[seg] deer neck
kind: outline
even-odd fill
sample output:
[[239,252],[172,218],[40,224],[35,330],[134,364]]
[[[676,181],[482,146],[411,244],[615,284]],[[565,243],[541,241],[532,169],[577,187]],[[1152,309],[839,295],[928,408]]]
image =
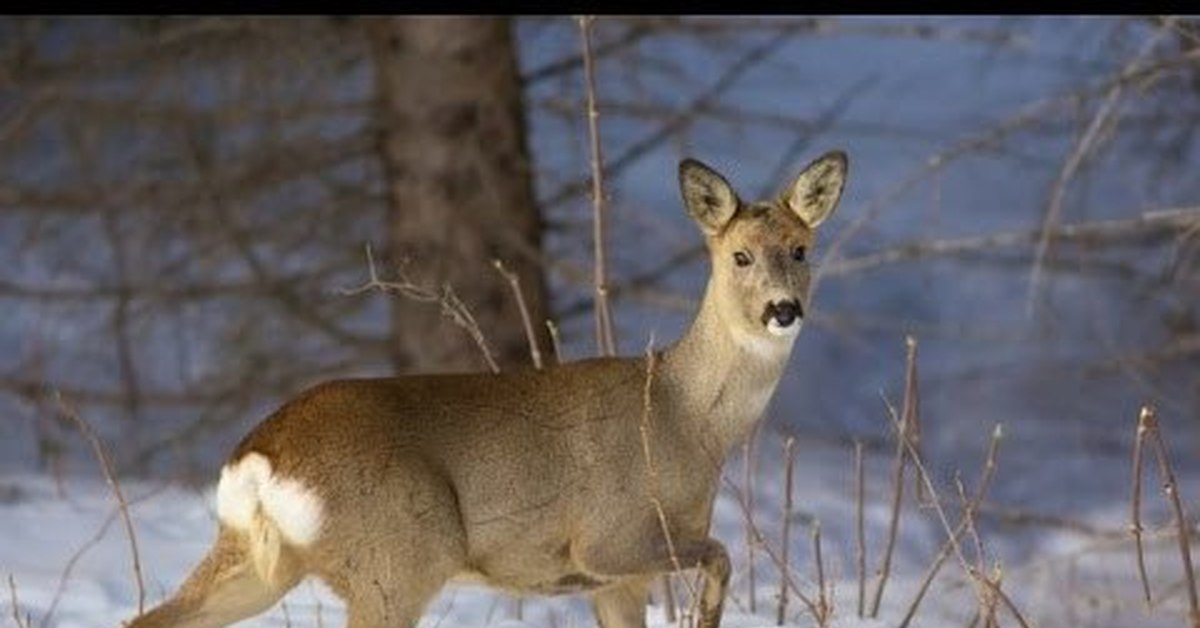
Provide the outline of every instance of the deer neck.
[[722,457],[735,445],[745,438],[761,418],[786,366],[795,338],[776,338],[744,331],[726,321],[717,301],[716,289],[710,280],[696,318],[683,337],[663,351],[661,371],[670,388],[680,418],[694,427],[707,449]]

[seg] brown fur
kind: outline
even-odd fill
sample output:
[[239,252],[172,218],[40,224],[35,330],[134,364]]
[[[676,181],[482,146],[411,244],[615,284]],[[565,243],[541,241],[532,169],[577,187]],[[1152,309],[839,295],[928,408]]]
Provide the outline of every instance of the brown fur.
[[[271,520],[256,516],[253,531],[221,528],[215,547],[170,601],[133,622],[132,626],[218,626],[265,609],[305,575],[317,575],[347,602],[350,627],[413,626],[430,598],[450,579],[472,578],[511,591],[552,594],[591,592],[599,622],[607,628],[644,625],[645,594],[653,575],[672,570],[676,558],[684,568],[699,566],[707,575],[699,625],[717,627],[730,567],[725,547],[709,536],[711,512],[724,455],[757,423],[785,367],[793,339],[774,337],[764,327],[764,306],[784,299],[808,305],[809,266],[793,258],[796,246],[811,247],[814,229],[837,205],[846,169],[844,155],[833,153],[814,162],[778,202],[744,206],[720,176],[693,160],[680,165],[685,204],[706,234],[714,269],[697,317],[685,337],[652,357],[591,359],[552,368],[489,374],[451,374],[332,381],[315,387],[286,404],[252,431],[233,452],[232,463],[255,451],[270,460],[274,474],[299,481],[319,494],[325,519],[316,542],[302,548],[280,540]],[[755,258],[743,268],[733,262],[735,251]],[[276,548],[275,561],[254,557]],[[670,535],[663,535],[659,507]]]

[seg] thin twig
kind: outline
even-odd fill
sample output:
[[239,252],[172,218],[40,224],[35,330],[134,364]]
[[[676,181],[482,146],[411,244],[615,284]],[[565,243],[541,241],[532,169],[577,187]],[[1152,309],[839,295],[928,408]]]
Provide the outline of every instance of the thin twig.
[[515,298],[526,336],[532,362],[537,370],[543,368],[542,354],[535,334],[525,298],[521,289],[519,276],[514,272],[508,270],[500,259],[494,259],[493,264],[496,269],[508,282]]
[[1139,418],[1139,423],[1145,422],[1152,438],[1151,443],[1156,456],[1162,489],[1173,509],[1179,547],[1186,584],[1189,606],[1189,620],[1192,627],[1200,627],[1200,597],[1198,597],[1193,564],[1191,559],[1189,526],[1178,492],[1177,481],[1168,454],[1167,448],[1153,408],[1149,406],[1143,406]]
[[[916,451],[910,448],[906,450],[911,458],[920,478],[926,485],[931,495],[931,503],[946,534],[954,554],[958,559],[965,573],[971,574],[973,567],[966,559],[958,539],[960,535],[955,533],[955,529],[951,527],[948,517],[940,503],[940,499],[930,477],[924,469],[924,465]],[[908,447],[910,443],[902,435],[904,427],[894,406],[883,396],[889,418],[902,446]]]
[[1073,89],[1032,103],[1000,123],[960,140],[929,156],[918,169],[868,201],[857,217],[841,230],[827,248],[821,262],[820,271],[813,278],[811,289],[815,292],[819,284],[826,276],[825,269],[836,266],[842,251],[863,229],[885,209],[896,205],[897,200],[908,193],[927,178],[936,174],[964,155],[994,146],[1010,135],[1043,119],[1045,115],[1067,105],[1080,102],[1092,94],[1106,92],[1114,84],[1139,80],[1150,74],[1173,67],[1193,64],[1200,55],[1200,49],[1160,62],[1134,69],[1127,68],[1099,85]]
[[[690,611],[690,608],[682,614],[678,612],[678,604],[675,594],[671,574],[664,574],[660,577],[659,584],[663,597],[662,603],[665,609],[667,622],[672,623],[678,621],[680,628],[684,628],[687,624],[685,619]],[[698,601],[698,597],[693,596],[693,607]]]
[[[897,446],[892,474],[892,496],[888,535],[879,573],[879,579],[871,604],[870,617],[877,618],[882,598],[890,572],[892,559],[897,539],[903,495],[904,476],[907,458],[906,447],[910,445],[909,434],[912,424],[906,416],[899,420],[899,427],[897,431]],[[910,335],[906,340],[906,368],[905,411],[911,406],[909,380],[915,368],[915,340]],[[911,386],[915,388],[915,379],[911,379]]]
[[561,349],[561,342],[558,327],[551,319],[546,319],[545,324],[548,331],[551,341],[556,364],[563,364],[563,359]]
[[1042,237],[1050,237],[1059,245],[1071,243],[1086,247],[1117,243],[1150,243],[1175,238],[1200,224],[1200,207],[1177,207],[1139,213],[1131,218],[1096,220],[1058,225],[1048,232],[1042,228],[1018,231],[1008,231],[955,238],[918,240],[901,243],[876,252],[829,262],[822,265],[821,274],[828,277],[856,274],[893,264],[942,257],[963,257],[1000,249],[1014,249],[1036,244]]
[[[914,617],[930,585],[946,560],[952,552],[952,545],[948,540],[943,545],[937,556],[926,571],[921,583],[918,588],[916,594],[911,602],[905,615],[898,627],[907,628]],[[956,534],[961,534],[961,523],[960,528],[955,530]]]
[[[905,438],[899,439],[908,448],[908,452],[914,465],[931,497],[931,504],[952,548],[955,555],[964,571],[976,585],[976,592],[982,603],[983,597],[983,589],[977,586],[982,583],[998,591],[1000,586],[981,576],[973,566],[969,564],[963,553],[955,530],[950,524],[935,487],[919,453],[911,447],[911,443]],[[1028,625],[1017,608],[1000,592],[1003,600],[1010,611],[1022,626]],[[897,433],[901,432],[903,428],[894,408],[888,403],[887,405],[889,416]]]
[[[785,482],[784,507],[782,513],[782,536],[780,569],[786,572],[789,567],[790,527],[792,516],[795,455],[795,438],[790,436],[784,442],[785,464]],[[786,574],[781,574],[779,600],[777,610],[777,625],[783,626],[785,620],[786,608],[788,599],[787,594],[788,590]],[[819,613],[816,618],[822,618]],[[818,611],[822,607],[818,606]]]
[[[999,595],[1003,578],[1003,571],[997,567],[993,572],[993,576],[983,576],[983,580],[989,585],[985,593],[983,604],[980,610],[980,615],[983,619],[985,628],[999,628],[999,624],[997,615],[998,607]],[[977,573],[981,574],[985,573],[982,569],[977,567]]]
[[736,485],[722,474],[721,479],[734,497],[742,512],[743,519],[752,530],[756,543],[779,570],[791,591],[805,606],[814,618],[819,617],[819,612],[814,601],[806,595],[792,577],[790,570],[784,567],[784,563],[757,527],[749,510],[745,500],[738,490]]
[[[766,59],[796,35],[791,31],[783,31],[750,48],[726,67],[713,83],[700,92],[688,103],[679,109],[676,114],[652,132],[641,137],[627,146],[624,151],[605,163],[607,175],[615,177],[640,159],[687,129],[695,120],[698,114],[705,111],[736,83],[750,68]],[[587,181],[571,181],[549,195],[540,203],[544,209],[553,208],[587,190]]]
[[[594,16],[581,16],[577,19],[580,32],[583,63],[583,74],[586,99],[586,115],[590,152],[593,241],[593,284],[595,304],[595,334],[598,352],[603,356],[614,356],[616,352],[616,343],[612,313],[609,301],[607,258],[607,234],[606,215],[608,210],[604,193],[604,161],[599,128],[599,111],[597,105],[595,67],[596,63],[591,41]],[[659,581],[665,600],[668,621],[675,621],[676,607],[670,574],[664,574]]]
[[356,288],[344,288],[339,291],[345,295],[356,295],[372,290],[383,292],[394,292],[413,300],[425,303],[436,303],[440,306],[442,314],[468,333],[480,350],[485,361],[492,372],[499,372],[500,368],[474,316],[453,290],[449,284],[444,284],[441,293],[416,285],[401,273],[398,281],[386,281],[379,279],[370,244],[366,243],[365,247],[369,276],[368,281]]
[[877,617],[883,593],[890,570],[892,557],[897,539],[903,493],[903,480],[906,461],[906,455],[904,449],[903,427],[898,434],[898,441],[892,475],[892,496],[887,541],[879,570],[879,579],[872,600],[869,616],[873,619]]
[[[653,351],[653,337],[647,344],[645,352],[646,365],[642,413],[639,430],[642,443],[644,460],[647,469],[649,498],[654,507],[667,547],[671,563],[675,572],[683,571],[683,566],[678,557],[672,535],[662,502],[658,495],[659,478],[657,468],[654,462],[651,445],[652,390],[654,369],[656,364],[656,355]],[[697,594],[693,588],[687,587],[693,601]],[[684,579],[685,584],[690,581]]]
[[[979,485],[974,498],[965,505],[963,518],[953,532],[956,540],[964,531],[968,523],[968,513],[977,512],[985,498],[996,470],[998,449],[1003,433],[1001,425],[997,424],[993,429]],[[943,545],[938,555],[927,570],[899,628],[906,628],[912,620],[930,585],[942,566],[953,550],[952,542],[948,539]]]
[[[1109,120],[1117,111],[1121,95],[1126,83],[1119,81],[1112,84],[1092,119],[1063,164],[1051,189],[1051,194],[1042,223],[1042,233],[1035,250],[1027,301],[1027,311],[1032,312],[1036,295],[1040,285],[1044,267],[1043,263],[1050,245],[1050,234],[1060,216],[1067,186],[1097,142],[1102,132],[1108,125]],[[1135,71],[1161,38],[1170,29],[1162,27],[1146,40],[1137,55],[1122,68],[1120,73],[1124,74]]]
[[1144,443],[1152,415],[1147,412],[1147,408],[1143,408],[1138,418],[1135,440],[1133,446],[1133,479],[1131,499],[1131,519],[1130,532],[1134,539],[1137,567],[1142,587],[1144,599],[1147,609],[1151,608],[1153,604],[1151,592],[1145,565],[1143,538],[1143,527],[1141,523],[1141,494],[1143,467],[1143,457]]
[[605,219],[606,209],[603,188],[603,158],[598,126],[599,113],[596,104],[596,88],[594,60],[592,52],[591,35],[593,16],[582,16],[578,18],[584,64],[585,91],[587,98],[586,114],[590,146],[593,212],[594,278],[596,334],[598,351],[605,356],[616,355],[611,314],[608,301],[608,288],[606,250],[606,228]]
[[972,541],[976,562],[977,569],[982,573],[985,568],[985,551],[976,524],[976,511],[973,505],[973,500],[967,496],[966,490],[960,475],[956,472],[954,483],[963,511],[959,526],[965,528],[964,532]]
[[998,582],[994,582],[990,579],[979,574],[972,574],[973,579],[981,582],[988,587],[991,592],[999,599],[1022,628],[1029,628],[1031,627],[1010,597],[1003,591]]
[[[955,484],[960,500],[963,505],[963,514],[956,532],[961,529],[972,543],[976,561],[975,568],[978,574],[986,573],[985,555],[982,540],[975,525],[974,510],[971,506],[960,477],[956,474]],[[986,589],[979,599],[979,614],[983,619],[985,628],[992,628],[996,623],[996,596]]]
[[[672,24],[658,20],[652,21],[647,20],[640,22],[631,23],[622,34],[596,47],[592,54],[592,58],[603,58],[636,44],[647,37],[666,28],[670,28]],[[583,55],[572,55],[551,61],[539,67],[535,67],[521,77],[521,82],[527,86],[533,83],[568,72],[573,71],[585,62]]]
[[1108,528],[1065,517],[1029,511],[992,502],[979,505],[977,509],[978,514],[984,515],[1010,525],[1039,526],[1063,530],[1082,535],[1107,539],[1124,539],[1129,532],[1128,528]]
[[[917,342],[915,336],[907,335],[905,339],[906,352],[905,369],[905,384],[902,411],[902,420],[909,440],[916,451],[921,452],[920,444],[921,434],[918,380],[916,361],[917,357]],[[926,497],[918,477],[914,477],[914,490],[915,498],[918,504],[924,503]]]
[[857,438],[854,442],[855,460],[855,491],[856,513],[856,558],[858,589],[857,612],[859,618],[864,618],[865,614],[866,588],[866,553],[865,530],[865,487],[863,449],[863,442]]
[[22,618],[20,614],[20,608],[14,576],[10,572],[8,579],[12,609],[12,614],[17,628],[30,628],[31,621],[29,616]]
[[[700,609],[701,597],[698,595],[693,595],[690,603],[679,618],[679,628],[685,628],[697,625],[695,619],[700,616]],[[697,571],[689,581],[685,576],[681,576],[685,581],[685,585],[689,587],[693,591],[698,591],[701,584],[701,578],[707,577],[704,574]]]
[[[120,514],[120,507],[114,507],[94,535],[77,549],[64,566],[60,573],[58,582],[50,603],[38,624],[40,628],[48,628],[55,614],[75,567],[81,559],[107,535],[108,531]],[[166,488],[166,484],[156,489],[133,499],[130,503],[136,503],[154,496]]]
[[89,424],[72,408],[68,404],[59,392],[55,390],[55,400],[62,414],[77,425],[85,438],[91,446],[111,491],[117,501],[130,546],[132,565],[138,596],[138,615],[142,614],[145,606],[145,592],[138,549],[135,532],[129,512],[128,505],[113,469],[112,463],[102,443]]
[[828,621],[831,615],[831,607],[826,590],[825,574],[822,554],[821,527],[819,520],[814,520],[812,526],[812,538],[818,590],[817,605],[822,614],[818,619],[818,625],[823,627],[828,625]]

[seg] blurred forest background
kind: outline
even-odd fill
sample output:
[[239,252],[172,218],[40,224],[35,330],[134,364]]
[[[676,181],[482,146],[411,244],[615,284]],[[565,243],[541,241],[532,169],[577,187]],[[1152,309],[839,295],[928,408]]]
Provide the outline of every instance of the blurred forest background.
[[[565,360],[594,355],[591,181],[580,23],[573,18],[445,19],[312,17],[88,18],[6,17],[0,28],[0,470],[95,473],[86,445],[58,409],[57,393],[97,427],[122,473],[207,482],[232,444],[279,402],[316,381],[341,376],[490,368],[478,344],[445,310],[473,315],[498,369],[530,363],[512,287],[493,259],[519,277],[543,354],[553,356],[544,319],[557,323]],[[980,461],[993,423],[1003,422],[1018,464],[996,494],[1011,501],[1047,492],[1047,507],[1066,511],[1091,504],[1090,482],[1124,478],[1138,405],[1152,401],[1186,453],[1200,444],[1200,136],[1200,21],[1189,18],[600,18],[591,26],[607,206],[609,281],[621,354],[675,339],[690,318],[707,271],[699,234],[684,216],[675,176],[678,159],[692,155],[719,169],[746,198],[771,196],[817,153],[839,147],[851,154],[851,177],[840,211],[822,232],[816,305],[771,411],[770,428],[837,443],[886,444],[889,430],[880,396],[901,390],[905,334],[920,339],[924,445],[946,472]],[[405,295],[350,290],[368,281],[368,243],[382,278],[407,284]],[[1065,449],[1087,452],[1057,464]]]

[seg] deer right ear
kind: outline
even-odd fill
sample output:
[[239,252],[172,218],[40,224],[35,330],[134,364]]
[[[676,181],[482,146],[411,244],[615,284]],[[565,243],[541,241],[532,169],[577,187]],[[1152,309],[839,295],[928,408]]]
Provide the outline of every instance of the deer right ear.
[[719,174],[699,161],[688,158],[679,163],[679,177],[682,196],[688,212],[706,234],[715,235],[723,230],[738,208],[739,202],[735,192],[726,180]]

